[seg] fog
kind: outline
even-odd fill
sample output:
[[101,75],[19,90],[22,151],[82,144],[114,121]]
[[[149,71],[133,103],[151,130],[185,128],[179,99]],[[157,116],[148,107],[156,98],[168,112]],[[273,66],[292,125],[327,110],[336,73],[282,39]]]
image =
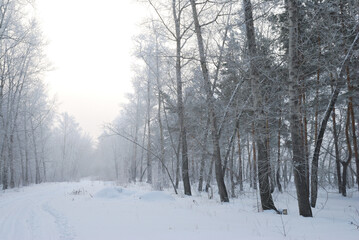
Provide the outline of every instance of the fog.
[[132,91],[130,82],[132,74],[131,69],[131,52],[133,48],[132,38],[139,30],[138,26],[143,18],[143,7],[130,0],[106,0],[102,1],[88,0],[37,0],[35,4],[37,15],[44,38],[49,43],[43,48],[52,66],[52,70],[45,73],[44,81],[48,84],[49,94],[57,97],[59,112],[67,112],[75,117],[83,130],[88,133],[96,140],[102,131],[103,124],[111,121],[118,115],[121,103],[126,102],[125,94]]

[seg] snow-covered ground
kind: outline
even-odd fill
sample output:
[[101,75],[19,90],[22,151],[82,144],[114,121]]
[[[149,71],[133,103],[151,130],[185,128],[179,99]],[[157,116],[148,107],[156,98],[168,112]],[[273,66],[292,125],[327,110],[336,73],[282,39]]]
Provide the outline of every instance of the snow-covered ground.
[[128,240],[135,239],[154,239],[158,240],[189,239],[223,240],[228,239],[332,239],[359,239],[359,229],[355,226],[359,224],[359,195],[357,191],[350,193],[348,198],[343,198],[339,194],[321,191],[317,207],[314,211],[314,218],[304,218],[299,216],[294,192],[273,194],[277,208],[288,209],[288,215],[278,215],[271,211],[263,212],[258,212],[256,195],[252,193],[243,194],[236,199],[231,199],[231,203],[221,204],[217,199],[209,200],[206,194],[196,194],[192,197],[186,197],[182,195],[176,195],[169,191],[158,192],[150,190],[147,185],[141,184],[125,186],[116,186],[113,182],[83,181],[75,183],[48,183],[21,188],[0,193],[0,240],[24,240],[28,239],[43,240],[58,239],[65,240],[80,239],[86,240],[97,239],[101,240],[120,239]]

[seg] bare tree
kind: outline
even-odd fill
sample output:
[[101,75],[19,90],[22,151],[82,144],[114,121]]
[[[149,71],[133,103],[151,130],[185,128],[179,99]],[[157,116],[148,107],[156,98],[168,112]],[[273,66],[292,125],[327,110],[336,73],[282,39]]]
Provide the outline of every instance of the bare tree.
[[288,82],[290,103],[290,127],[292,140],[294,175],[300,216],[308,217],[312,217],[312,213],[309,198],[309,187],[306,180],[305,155],[303,140],[301,132],[302,127],[302,123],[300,115],[300,107],[297,89],[299,89],[299,81],[297,44],[298,34],[298,4],[297,0],[288,0],[288,4],[289,38],[289,47],[288,60],[289,77]]
[[195,0],[190,0],[192,8],[193,17],[196,35],[197,37],[198,48],[200,59],[200,63],[202,71],[204,82],[205,89],[207,100],[209,116],[211,121],[211,132],[214,150],[213,155],[215,163],[215,172],[220,198],[222,202],[229,202],[228,194],[226,188],[222,168],[221,155],[220,150],[219,135],[217,123],[217,119],[214,106],[214,100],[213,92],[211,86],[210,78],[204,48],[203,40],[201,30],[201,26],[199,22],[196,4]]

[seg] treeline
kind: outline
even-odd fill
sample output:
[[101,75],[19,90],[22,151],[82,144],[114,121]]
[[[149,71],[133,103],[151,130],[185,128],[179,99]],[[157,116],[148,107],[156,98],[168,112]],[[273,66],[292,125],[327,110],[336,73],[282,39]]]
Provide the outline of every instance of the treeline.
[[262,209],[276,209],[271,195],[275,189],[282,192],[293,180],[296,187],[300,215],[312,216],[311,207],[315,207],[318,187],[330,185],[346,196],[346,188],[357,186],[359,163],[357,136],[358,132],[359,90],[359,2],[355,0],[273,0],[261,1],[247,0],[237,1],[147,0],[148,7],[152,9],[153,17],[144,22],[143,32],[135,38],[136,46],[134,53],[138,60],[134,67],[136,73],[133,79],[134,93],[128,96],[129,103],[123,106],[121,114],[107,129],[98,147],[108,165],[104,171],[107,177],[115,177],[125,181],[146,181],[158,189],[172,185],[177,189],[182,181],[184,193],[189,196],[194,189],[203,191],[216,184],[221,201],[226,202],[248,188],[259,188]]
[[50,67],[43,50],[45,44],[37,22],[34,16],[34,10],[29,1],[15,0],[2,0],[0,4],[0,177],[2,189],[12,188],[47,181],[75,180],[87,174],[80,166],[87,165],[88,157],[93,151],[93,144],[91,138],[83,134],[74,118],[65,113],[59,115],[56,111],[56,101],[49,98],[43,79],[45,73]]

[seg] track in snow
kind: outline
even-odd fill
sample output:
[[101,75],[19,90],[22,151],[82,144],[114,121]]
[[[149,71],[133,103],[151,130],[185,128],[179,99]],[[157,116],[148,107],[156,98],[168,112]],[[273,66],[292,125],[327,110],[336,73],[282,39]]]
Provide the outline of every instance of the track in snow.
[[288,208],[288,216],[281,216],[270,211],[258,213],[256,206],[257,201],[255,192],[249,192],[234,199],[229,203],[221,204],[217,198],[209,200],[206,194],[195,193],[192,197],[180,195],[175,195],[171,192],[160,192],[152,191],[148,185],[139,183],[126,188],[117,186],[111,182],[98,182],[84,181],[76,183],[47,183],[0,192],[0,240],[116,240],[120,239],[131,240],[139,239],[172,240],[194,239],[199,240],[216,240],[220,239],[229,240],[241,238],[246,239],[340,239],[344,236],[345,240],[358,239],[359,230],[351,222],[359,223],[359,195],[357,191],[350,192],[348,198],[344,198],[335,192],[329,193],[321,192],[318,201],[318,208],[313,209],[315,218],[305,218],[298,216],[297,201],[293,198],[294,190],[289,193],[273,194],[275,203],[278,208]]

